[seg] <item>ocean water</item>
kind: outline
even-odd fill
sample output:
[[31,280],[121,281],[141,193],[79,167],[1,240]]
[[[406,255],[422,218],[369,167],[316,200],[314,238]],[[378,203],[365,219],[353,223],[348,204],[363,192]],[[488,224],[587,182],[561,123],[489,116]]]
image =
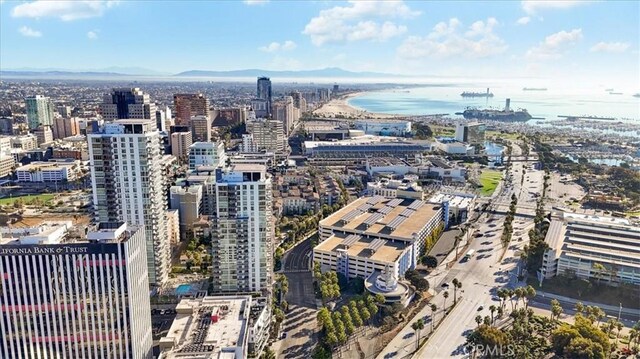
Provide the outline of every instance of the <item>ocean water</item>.
[[[490,108],[504,108],[506,98],[511,98],[511,109],[527,109],[533,117],[544,118],[544,121],[556,120],[558,115],[614,117],[624,121],[640,123],[640,98],[634,97],[632,92],[627,92],[622,95],[610,95],[603,86],[592,88],[560,88],[548,87],[548,91],[523,91],[522,88],[528,86],[500,85],[490,87],[490,91],[495,95],[491,98],[464,98],[459,95],[464,91],[485,92],[487,88],[474,85],[453,85],[445,85],[418,87],[407,89],[395,89],[364,93],[348,100],[349,105],[371,112],[410,115],[422,115],[445,114],[455,118],[455,113],[464,111],[467,107]],[[542,120],[532,120],[533,124]]]

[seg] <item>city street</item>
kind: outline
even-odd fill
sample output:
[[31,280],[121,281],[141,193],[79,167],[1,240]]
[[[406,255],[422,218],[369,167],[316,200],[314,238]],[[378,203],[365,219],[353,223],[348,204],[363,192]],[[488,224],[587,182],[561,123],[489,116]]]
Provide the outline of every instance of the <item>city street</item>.
[[315,236],[311,236],[286,253],[283,258],[283,274],[288,278],[289,290],[285,298],[289,304],[289,310],[285,315],[285,319],[282,325],[281,336],[272,346],[278,358],[309,358],[317,340],[318,330],[316,318],[316,301],[313,286],[313,276],[310,269],[312,248],[311,241]]
[[[512,241],[501,261],[503,249],[500,239],[505,216],[497,214],[484,214],[471,226],[469,249],[475,250],[475,255],[468,260],[463,259],[465,253],[461,252],[458,259],[449,270],[445,265],[453,260],[454,254],[450,254],[444,262],[427,277],[431,290],[437,292],[432,301],[441,309],[444,302],[442,283],[450,284],[455,277],[462,283],[462,288],[458,294],[464,298],[443,322],[426,344],[413,357],[418,358],[440,358],[463,357],[466,334],[477,326],[474,319],[478,315],[490,315],[488,306],[498,304],[496,293],[499,287],[516,287],[517,279],[519,252],[528,240],[526,234],[533,225],[533,219],[516,215],[513,224],[514,231]],[[519,203],[528,206],[535,205],[536,195],[542,192],[542,187],[544,172],[532,169],[528,163],[514,162],[510,171],[512,180],[502,182],[494,194],[493,201],[510,203],[513,192],[518,196]],[[410,326],[413,321],[425,316],[430,317],[430,309],[427,307],[413,318],[379,355],[379,359],[410,357],[415,349],[415,339],[408,333],[413,332]],[[453,289],[449,286],[449,304],[453,303]],[[522,169],[526,170],[522,181]],[[520,150],[514,146],[514,152]]]

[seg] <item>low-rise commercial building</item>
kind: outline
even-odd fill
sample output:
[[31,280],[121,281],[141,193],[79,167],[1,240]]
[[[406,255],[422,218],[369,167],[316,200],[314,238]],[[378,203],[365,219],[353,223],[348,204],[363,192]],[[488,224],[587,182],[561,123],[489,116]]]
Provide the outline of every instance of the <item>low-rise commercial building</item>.
[[68,182],[76,180],[80,175],[80,164],[77,162],[32,162],[32,163],[17,168],[16,173],[18,182]]
[[267,298],[255,298],[247,296],[222,296],[187,299],[183,299],[176,307],[177,314],[166,336],[160,339],[160,359],[244,359],[250,357],[258,357],[261,353],[268,338],[271,316]]
[[367,182],[367,191],[370,196],[381,196],[389,198],[409,198],[413,199],[424,200],[424,196],[425,194],[421,186],[416,183],[417,176],[409,176],[401,180],[389,179],[384,178],[374,182]]
[[368,135],[391,136],[396,136],[403,137],[411,134],[412,128],[410,121],[390,120],[381,121],[379,120],[371,121],[373,120],[357,120],[354,124],[356,129],[364,131],[364,133]]
[[[591,279],[598,278],[603,281],[615,285],[621,282],[640,285],[640,228],[629,223],[627,219],[585,215],[563,212],[557,218],[553,218],[544,241],[550,248],[544,253],[541,274],[546,278],[550,278],[560,274],[572,273],[581,278]],[[593,266],[597,263],[605,267],[605,272],[600,271]]]

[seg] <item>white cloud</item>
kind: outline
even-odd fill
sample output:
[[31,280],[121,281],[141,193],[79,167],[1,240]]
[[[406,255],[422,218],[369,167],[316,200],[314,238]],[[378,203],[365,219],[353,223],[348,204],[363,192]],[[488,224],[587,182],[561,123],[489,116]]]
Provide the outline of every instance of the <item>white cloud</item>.
[[601,52],[620,53],[624,52],[630,47],[630,43],[614,42],[599,42],[590,48],[590,52]]
[[29,37],[41,37],[42,35],[43,34],[39,31],[38,31],[26,26],[23,26],[17,30],[24,36]]
[[283,43],[282,44],[278,42],[271,42],[269,45],[265,46],[259,47],[259,50],[266,52],[288,51],[296,48],[297,44],[292,41],[288,40]]
[[97,31],[90,31],[86,33],[88,34],[87,35],[88,39],[93,40],[97,39],[98,38],[98,34]]
[[521,4],[524,11],[529,14],[533,14],[540,10],[549,9],[566,9],[589,3],[591,1],[579,0],[523,0]]
[[244,0],[243,3],[250,6],[257,5],[263,5],[269,2],[269,0]]
[[349,1],[349,6],[338,6],[320,11],[319,15],[311,19],[305,27],[303,34],[309,35],[313,44],[321,47],[324,43],[352,41],[383,41],[406,32],[407,28],[389,21],[380,22],[381,19],[394,18],[410,18],[420,15],[419,11],[412,10],[402,1],[397,0],[384,2],[370,1]]
[[426,36],[410,36],[398,47],[397,52],[400,57],[408,59],[414,59],[428,57],[445,58],[459,55],[471,58],[475,58],[486,57],[504,52],[508,48],[503,40],[494,33],[494,28],[500,23],[494,18],[489,18],[485,21],[475,21],[463,34],[462,23],[456,18],[452,18],[447,22],[441,22],[434,26],[433,30]]
[[529,16],[527,16],[519,18],[516,22],[519,25],[525,25],[529,23],[531,19]]
[[120,1],[106,1],[102,0],[94,1],[81,0],[75,1],[49,1],[39,0],[21,4],[16,6],[12,9],[11,16],[16,17],[41,18],[46,17],[57,17],[64,21],[69,21],[102,16],[105,11],[110,8],[117,5]]
[[527,51],[526,56],[528,59],[535,60],[548,60],[561,58],[565,51],[574,45],[583,38],[582,29],[574,29],[569,32],[563,30],[557,33],[547,36],[544,41],[533,47]]

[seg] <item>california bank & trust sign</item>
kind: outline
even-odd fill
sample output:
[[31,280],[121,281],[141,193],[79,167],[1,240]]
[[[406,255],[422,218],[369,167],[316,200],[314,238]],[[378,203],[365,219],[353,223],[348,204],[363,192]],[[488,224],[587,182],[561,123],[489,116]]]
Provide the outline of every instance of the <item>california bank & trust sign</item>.
[[59,245],[55,246],[0,246],[0,256],[32,255],[51,255],[74,254],[89,254],[90,252],[88,246],[78,246]]

